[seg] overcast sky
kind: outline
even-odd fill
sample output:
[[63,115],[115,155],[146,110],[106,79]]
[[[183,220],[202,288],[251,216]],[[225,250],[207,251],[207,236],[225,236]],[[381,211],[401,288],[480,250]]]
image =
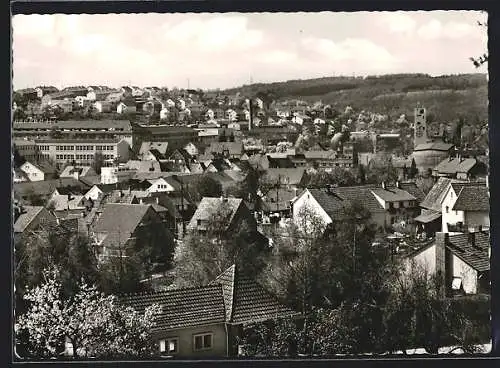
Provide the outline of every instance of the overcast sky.
[[[467,58],[478,56],[487,49],[487,33],[485,28],[477,26],[477,20],[485,20],[486,14],[470,11],[436,11],[430,12],[288,13],[162,14],[52,15],[17,15],[13,17],[13,87],[16,89],[39,85],[53,85],[59,88],[70,85],[107,85],[116,87],[122,85],[187,87],[189,78],[191,88],[225,88],[249,83],[251,77],[254,83],[312,78],[335,75],[357,75],[417,72],[435,75],[478,72]],[[485,66],[478,71],[487,73]]]

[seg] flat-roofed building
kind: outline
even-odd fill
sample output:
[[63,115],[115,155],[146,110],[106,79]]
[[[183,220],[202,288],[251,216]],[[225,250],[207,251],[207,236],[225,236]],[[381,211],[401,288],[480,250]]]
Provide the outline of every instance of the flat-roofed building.
[[128,143],[125,139],[118,138],[112,139],[101,139],[97,140],[93,139],[54,139],[49,138],[47,139],[36,139],[35,142],[41,158],[52,160],[56,163],[61,164],[74,161],[77,165],[91,165],[94,161],[96,153],[101,152],[105,161],[112,163],[116,158],[120,162],[128,162],[130,147]]
[[123,138],[132,147],[133,142],[132,137],[133,130],[132,125],[129,120],[67,120],[69,121],[46,122],[14,122],[12,131],[13,137],[50,138],[57,134],[60,138],[91,140]]

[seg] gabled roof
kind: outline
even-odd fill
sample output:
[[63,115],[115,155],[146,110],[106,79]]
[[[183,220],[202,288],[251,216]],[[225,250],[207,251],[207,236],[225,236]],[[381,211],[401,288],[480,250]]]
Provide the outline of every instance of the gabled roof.
[[393,187],[391,188],[385,188],[387,189],[380,188],[376,188],[372,190],[373,193],[385,201],[388,202],[411,201],[416,199],[415,197],[406,191],[398,188]]
[[429,223],[434,221],[438,219],[442,216],[441,212],[436,212],[438,211],[424,209],[421,214],[414,219],[415,221],[423,223]]
[[135,170],[138,172],[160,172],[161,170],[160,163],[156,161],[151,160],[151,161],[129,160],[125,165],[125,167],[131,170]]
[[57,211],[83,209],[86,207],[82,203],[83,195],[77,195],[75,196],[63,194],[57,195],[58,194],[51,196],[51,201],[54,205],[54,210]]
[[476,186],[469,185],[465,186],[459,191],[457,199],[454,205],[453,210],[467,211],[489,211],[490,207],[489,198],[489,194],[488,189],[485,185],[481,183]]
[[25,164],[21,165],[21,167],[27,163],[31,164],[32,165],[41,171],[45,174],[53,174],[57,172],[56,168],[49,164],[50,163],[42,162],[34,163],[27,161]]
[[85,176],[89,175],[93,176],[96,175],[92,167],[89,166],[77,167],[69,165],[65,167],[63,171],[60,175],[60,177],[69,177],[73,176],[75,172],[78,172],[79,176]]
[[29,182],[13,183],[13,191],[17,194],[22,196],[30,194],[32,192],[36,194],[43,195],[49,195],[53,193],[56,188],[71,187],[75,189],[75,191],[85,192],[91,187],[78,180],[74,178],[59,178],[59,179],[39,181],[33,182]]
[[162,307],[162,311],[156,320],[157,324],[153,330],[175,329],[223,323],[226,321],[222,288],[219,284],[205,286],[189,288],[175,289],[152,293],[136,294],[127,295],[121,298],[121,302],[132,307],[139,312],[144,312],[145,308],[154,304],[158,304]]
[[215,216],[221,216],[221,221],[223,217],[224,224],[222,224],[226,229],[232,224],[235,215],[238,210],[243,205],[243,199],[238,198],[204,197],[199,204],[197,209],[188,225],[188,228],[195,229],[197,226],[197,220],[205,221],[209,221]]
[[13,226],[15,233],[22,233],[32,222],[41,212],[45,208],[42,206],[23,206],[23,213],[18,217]]
[[222,285],[223,296],[227,322],[237,324],[264,321],[281,317],[289,317],[298,315],[299,314],[286,306],[282,304],[252,278],[240,272],[236,265],[232,265],[214,280],[210,285]]
[[425,196],[426,196],[424,192],[413,182],[400,182],[400,187],[403,191],[404,190],[414,196],[419,202],[424,200]]
[[[490,260],[489,256],[490,240],[489,232],[476,232],[472,233],[467,233],[452,235],[449,236],[449,241],[446,247],[456,256],[476,270],[481,272],[490,270]],[[473,237],[475,238],[474,245],[469,237]]]
[[454,181],[453,179],[445,178],[440,177],[437,181],[433,186],[424,199],[421,203],[420,206],[427,209],[431,209],[438,212],[441,212],[441,205],[444,199],[450,184]]
[[440,162],[433,170],[434,170],[440,173],[446,174],[467,173],[477,164],[477,160],[473,158],[459,159],[461,158],[454,158],[452,159],[446,159]]
[[105,240],[110,244],[124,244],[139,225],[147,212],[152,207],[149,205],[113,203],[110,203],[105,205],[102,213],[94,227],[94,232],[99,233],[108,233],[109,239]]
[[207,150],[207,152],[212,153],[222,153],[225,151],[223,150],[228,150],[230,155],[241,155],[243,152],[243,143],[241,142],[212,142],[210,146]]

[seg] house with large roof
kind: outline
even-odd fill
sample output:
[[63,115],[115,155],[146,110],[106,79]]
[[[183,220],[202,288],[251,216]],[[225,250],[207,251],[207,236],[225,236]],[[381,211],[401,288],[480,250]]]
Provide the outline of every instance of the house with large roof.
[[158,344],[160,353],[165,356],[184,358],[201,358],[230,357],[238,355],[238,338],[242,332],[242,327],[247,324],[266,321],[279,318],[300,318],[300,314],[282,303],[262,286],[252,277],[243,273],[236,265],[232,265],[206,286],[174,289],[151,293],[126,295],[119,300],[125,305],[132,306],[137,312],[144,312],[145,308],[154,304],[160,305],[162,311],[153,330],[153,338]]
[[48,210],[42,206],[24,206],[15,204],[14,209],[13,226],[14,240],[20,237],[24,234],[27,234],[32,231],[36,231],[40,226],[56,224],[56,217]]
[[168,226],[154,209],[151,205],[116,203],[109,203],[104,206],[103,210],[92,229],[93,238],[98,248],[99,256],[101,260],[111,257],[121,257],[129,255],[138,247],[149,245],[159,250],[160,252],[173,251],[174,244],[173,237],[168,228]]
[[436,238],[419,249],[407,255],[405,260],[406,272],[415,272],[422,271],[430,275],[438,274],[444,279],[445,291],[448,295],[456,293],[469,294],[490,293],[490,260],[491,248],[489,231],[474,232],[453,234],[440,232],[436,233]]
[[302,211],[307,209],[318,215],[326,224],[349,220],[349,217],[345,210],[356,200],[360,202],[371,214],[371,221],[383,229],[390,229],[391,226],[397,223],[412,223],[414,218],[419,211],[417,198],[407,191],[401,188],[401,184],[398,181],[395,186],[389,186],[384,183],[380,186],[376,185],[353,186],[347,187],[330,187],[326,189],[306,189],[293,200],[292,205],[292,216],[295,221],[299,221]]
[[487,168],[485,164],[475,158],[464,158],[459,156],[454,158],[448,158],[443,160],[436,166],[432,170],[432,175],[436,177],[445,177],[466,180],[478,177],[485,177],[487,174]]
[[19,167],[21,171],[23,171],[31,182],[42,181],[47,180],[54,179],[58,171],[51,165],[45,162],[32,163],[27,161]]

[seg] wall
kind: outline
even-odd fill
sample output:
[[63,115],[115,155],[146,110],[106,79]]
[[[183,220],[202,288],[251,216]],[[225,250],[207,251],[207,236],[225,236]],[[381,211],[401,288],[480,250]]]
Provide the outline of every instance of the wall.
[[[442,232],[449,232],[447,224],[455,224],[458,222],[464,222],[464,215],[463,211],[455,211],[452,209],[457,199],[457,195],[451,186],[450,186],[441,206],[442,218]],[[448,207],[448,214],[446,211],[446,207]]]
[[464,290],[467,294],[475,294],[477,291],[477,271],[472,268],[455,255],[452,255],[452,277],[458,277],[462,278],[462,283]]
[[130,146],[128,142],[124,139],[121,140],[121,141],[116,144],[116,146],[115,157],[119,157],[119,161],[122,162],[127,162],[129,159]]
[[430,247],[413,257],[413,259],[418,267],[420,267],[430,274],[434,274],[436,270],[436,245],[429,246]]
[[488,212],[470,211],[466,211],[465,214],[465,224],[470,225],[481,225],[485,227],[489,228],[490,224],[490,217]]
[[[224,323],[214,325],[195,327],[184,329],[172,330],[159,333],[155,336],[157,341],[167,338],[171,338],[175,337],[178,338],[178,353],[174,356],[189,357],[221,357],[226,356],[227,350],[227,338]],[[212,349],[204,351],[194,351],[194,340],[193,335],[203,333],[207,333],[209,332],[213,334],[212,341]]]
[[333,221],[330,217],[312,195],[307,190],[292,204],[292,215],[294,220],[298,225],[300,211],[305,208],[310,210],[317,215],[327,224],[331,223]]

